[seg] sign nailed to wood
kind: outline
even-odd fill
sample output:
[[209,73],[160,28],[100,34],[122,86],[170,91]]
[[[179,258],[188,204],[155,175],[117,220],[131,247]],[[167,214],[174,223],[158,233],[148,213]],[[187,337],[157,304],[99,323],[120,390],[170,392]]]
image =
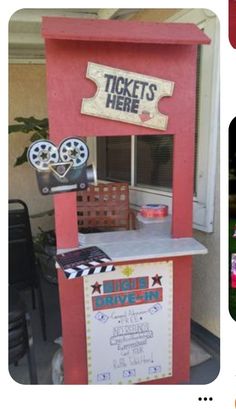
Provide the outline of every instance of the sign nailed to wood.
[[89,62],[88,64],[86,77],[95,82],[97,86],[97,91],[93,98],[83,98],[81,112],[84,114],[133,124],[166,131],[169,117],[159,112],[158,107],[159,100],[163,97],[172,96],[174,86],[174,82],[163,79],[123,70],[93,63]]

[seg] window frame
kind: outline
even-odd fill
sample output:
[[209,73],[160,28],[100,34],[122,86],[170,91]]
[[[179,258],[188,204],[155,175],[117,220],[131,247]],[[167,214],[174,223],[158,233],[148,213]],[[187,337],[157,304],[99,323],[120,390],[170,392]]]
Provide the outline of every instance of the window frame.
[[[211,44],[203,47],[202,45],[200,67],[199,100],[198,125],[198,140],[196,160],[196,192],[193,198],[193,228],[209,233],[213,232],[214,210],[215,187],[217,160],[217,143],[219,135],[219,73],[220,69],[219,60],[219,22],[217,16],[209,10],[201,9],[190,9],[186,10],[182,10],[166,21],[173,22],[194,23],[208,35],[211,39]],[[135,186],[135,135],[131,135],[131,173],[130,196],[130,203],[131,207],[137,210],[144,204],[154,202],[168,205],[170,213],[172,213],[172,192],[165,191]],[[95,163],[96,161],[96,144],[94,140],[93,148],[95,148]]]
[[200,68],[199,101],[198,124],[198,150],[196,164],[196,193],[193,199],[193,227],[199,230],[210,233],[213,232],[215,191],[217,162],[217,151],[219,136],[220,86],[220,71],[219,54],[220,40],[219,36],[220,32],[219,21],[217,17],[211,10],[205,9],[190,9],[181,11],[167,21],[171,22],[194,23],[208,35],[211,39],[211,44],[207,46],[202,46]]

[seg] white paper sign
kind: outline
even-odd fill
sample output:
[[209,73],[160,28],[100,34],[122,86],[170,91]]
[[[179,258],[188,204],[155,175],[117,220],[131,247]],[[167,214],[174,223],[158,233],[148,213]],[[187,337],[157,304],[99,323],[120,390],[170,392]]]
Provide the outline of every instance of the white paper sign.
[[88,276],[84,278],[85,307],[86,315],[87,357],[88,369],[88,384],[121,384],[138,383],[172,376],[172,262],[157,262],[123,266],[116,266],[115,272]]
[[90,62],[88,64],[86,77],[95,82],[97,86],[97,91],[94,97],[90,98],[83,98],[81,112],[84,114],[133,124],[161,130],[167,130],[168,116],[159,112],[158,107],[158,103],[161,98],[172,95],[174,87],[174,82],[150,76],[101,65]]

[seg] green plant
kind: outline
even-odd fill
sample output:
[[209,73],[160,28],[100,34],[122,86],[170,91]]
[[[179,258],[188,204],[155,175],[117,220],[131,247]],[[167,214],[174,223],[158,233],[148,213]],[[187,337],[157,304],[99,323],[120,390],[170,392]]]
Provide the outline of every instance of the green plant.
[[41,268],[41,272],[44,278],[48,281],[52,283],[57,283],[56,257],[56,239],[54,230],[47,231],[43,231],[39,226],[39,233],[33,238],[35,254]]
[[53,230],[47,231],[42,230],[40,227],[38,227],[39,231],[34,237],[33,239],[35,252],[39,254],[41,253],[45,253],[45,248],[50,247],[54,247],[56,246],[56,242],[55,233]]
[[[20,132],[31,135],[30,138],[30,143],[40,139],[48,139],[49,134],[48,127],[48,118],[38,119],[32,116],[29,117],[18,117],[13,119],[18,123],[16,124],[9,125],[9,134]],[[28,145],[24,149],[24,150],[20,156],[16,158],[14,166],[18,166],[23,164],[23,163],[27,162],[27,157]]]

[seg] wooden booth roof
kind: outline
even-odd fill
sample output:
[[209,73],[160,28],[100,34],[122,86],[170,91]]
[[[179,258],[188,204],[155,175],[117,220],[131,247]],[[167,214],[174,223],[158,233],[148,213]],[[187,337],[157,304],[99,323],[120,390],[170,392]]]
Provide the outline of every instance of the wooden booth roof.
[[148,22],[126,21],[102,20],[96,20],[56,17],[43,17],[42,28],[42,36],[48,39],[69,40],[74,40],[98,42],[102,42],[106,41],[113,42],[149,44],[175,44],[182,45],[205,44],[210,44],[210,39],[196,25],[188,23],[158,23]]

